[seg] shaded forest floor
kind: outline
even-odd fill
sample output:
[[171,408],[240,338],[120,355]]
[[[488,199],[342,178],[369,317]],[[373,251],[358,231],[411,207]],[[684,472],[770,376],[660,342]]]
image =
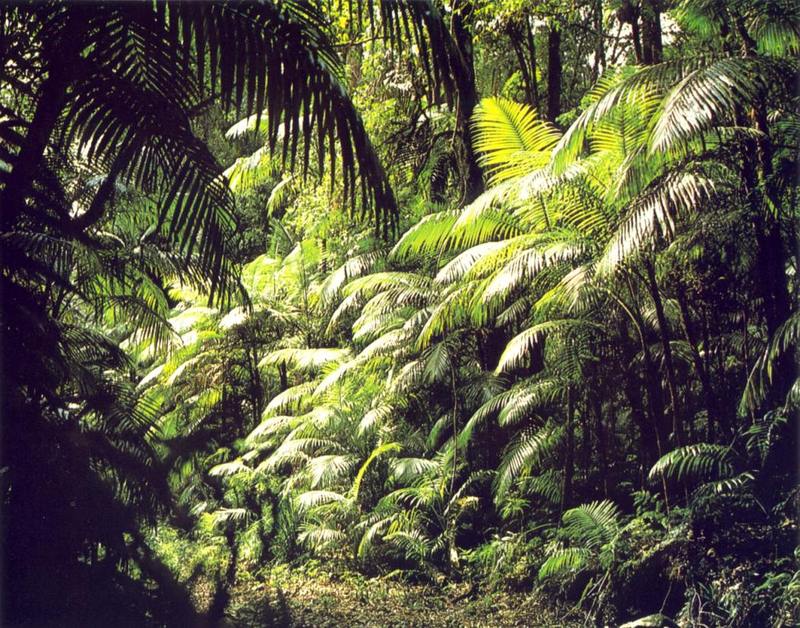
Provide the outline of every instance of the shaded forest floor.
[[389,579],[369,578],[349,572],[338,573],[312,569],[299,570],[281,569],[272,571],[265,579],[236,583],[228,610],[226,626],[235,627],[263,626],[310,627],[422,626],[431,627],[457,627],[576,626],[581,625],[566,616],[564,610],[554,607],[550,601],[532,593],[484,592],[473,590],[469,583],[447,584],[418,584]]

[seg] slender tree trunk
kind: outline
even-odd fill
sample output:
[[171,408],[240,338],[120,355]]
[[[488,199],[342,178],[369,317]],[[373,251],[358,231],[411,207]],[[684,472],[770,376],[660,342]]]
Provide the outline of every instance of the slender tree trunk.
[[563,467],[563,481],[562,490],[561,513],[570,508],[573,502],[574,457],[574,405],[572,388],[570,384],[567,389],[566,428],[566,444]]
[[647,275],[647,285],[655,307],[664,357],[665,374],[667,381],[667,388],[670,400],[672,419],[672,429],[678,445],[682,444],[684,440],[683,428],[678,401],[676,378],[669,334],[669,329],[661,297],[656,278],[654,265],[651,259],[646,258],[644,264]]
[[461,204],[467,204],[474,200],[484,189],[482,174],[473,145],[470,124],[471,118],[478,101],[474,72],[472,35],[469,26],[474,8],[471,0],[457,0],[453,3],[451,22],[451,35],[452,41],[451,60],[457,97],[456,112],[457,153],[463,188]]
[[641,16],[642,22],[642,59],[644,63],[648,65],[659,63],[663,60],[663,46],[661,29],[660,8],[660,0],[645,0],[642,4]]
[[[741,155],[741,177],[749,203],[750,215],[756,243],[756,265],[763,304],[762,309],[769,338],[773,338],[775,333],[791,314],[792,308],[786,273],[787,256],[781,232],[781,201],[775,189],[773,179],[773,148],[771,143],[765,103],[762,96],[753,106],[748,116],[741,110],[737,112],[737,123],[743,126],[749,122],[759,133],[758,139],[747,139],[743,144]],[[766,404],[772,406],[783,404],[793,381],[793,361],[790,355],[784,354],[773,366],[773,376]],[[748,33],[742,18],[738,16],[734,19],[742,44],[743,56],[755,55],[755,43]]]
[[288,386],[288,375],[286,363],[282,360],[278,365],[279,378],[279,382],[280,392],[287,390]]
[[535,70],[531,68],[527,57],[525,53],[525,41],[523,37],[522,25],[511,22],[508,27],[508,36],[517,59],[525,89],[526,96],[525,101],[538,110],[538,96],[536,84]]
[[547,97],[547,116],[550,121],[554,122],[561,112],[562,65],[561,50],[561,35],[560,28],[557,22],[553,19],[548,35],[548,75],[547,86],[548,90]]
[[[631,411],[631,420],[638,427],[639,435],[639,457],[642,467],[650,467],[660,455],[660,448],[657,424],[653,419],[653,415],[651,411],[651,422],[649,426],[642,402],[644,396],[638,379],[630,366],[634,360],[635,350],[631,350],[629,341],[630,337],[626,320],[622,319],[619,323],[619,335],[623,353],[622,366],[626,370],[623,377],[623,391]],[[648,403],[651,403],[648,394]],[[639,346],[644,345],[643,340]]]
[[700,382],[702,394],[708,418],[707,432],[709,442],[713,442],[715,425],[719,423],[711,380],[698,348],[698,342],[691,319],[686,296],[683,286],[678,282],[676,289],[676,295],[681,315],[682,324],[685,337],[689,346],[695,371]]
[[605,66],[605,39],[603,15],[603,0],[594,0],[593,20],[596,39],[595,38],[594,57],[595,57],[592,72],[591,82],[594,83],[603,73]]
[[172,618],[176,623],[173,625],[192,626],[205,626],[204,618],[196,610],[188,593],[175,577],[172,572],[158,557],[150,548],[138,533],[132,533],[136,547],[136,562],[144,573],[158,584],[160,593],[169,600],[176,616]]
[[645,336],[641,312],[630,275],[627,279],[627,284],[635,312],[644,366],[644,380],[647,393],[647,406],[656,439],[656,445],[658,456],[662,456],[665,452],[669,427],[667,423],[660,377]]
[[643,57],[640,28],[639,27],[639,16],[640,14],[639,7],[635,5],[629,0],[623,0],[617,11],[617,18],[623,24],[629,24],[631,28],[632,45],[633,45],[636,63],[643,64]]
[[47,75],[40,87],[35,110],[20,150],[14,161],[12,171],[7,179],[4,190],[0,194],[1,222],[4,232],[12,227],[22,210],[25,199],[30,192],[36,172],[40,165],[48,142],[54,130],[60,114],[67,100],[70,87],[80,73],[80,49],[83,40],[82,32],[85,27],[84,7],[70,7],[64,20],[62,29],[46,42],[43,54],[46,60]]
[[603,421],[603,399],[600,391],[603,389],[598,389],[595,394],[591,397],[593,411],[595,422],[595,430],[600,468],[599,469],[602,480],[603,490],[604,497],[608,497],[609,491],[608,447],[605,427]]
[[588,479],[591,466],[591,431],[589,421],[589,413],[590,397],[588,389],[584,403],[584,408],[580,415],[581,439],[580,463],[584,478]]
[[204,625],[211,627],[218,626],[222,621],[226,610],[231,598],[230,591],[235,582],[238,565],[238,556],[235,541],[235,531],[233,526],[229,525],[225,533],[226,542],[228,549],[229,559],[227,567],[224,575],[220,574],[212,600],[203,622]]
[[538,88],[537,67],[535,35],[530,19],[526,19],[526,34],[528,45],[528,51],[530,62],[532,80],[533,100],[533,104],[537,111],[541,111],[541,106]]

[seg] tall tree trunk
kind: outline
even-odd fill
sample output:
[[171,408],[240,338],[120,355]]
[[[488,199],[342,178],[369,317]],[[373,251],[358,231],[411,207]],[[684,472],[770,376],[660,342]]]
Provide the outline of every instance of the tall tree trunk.
[[191,626],[196,627],[205,625],[205,621],[201,614],[197,612],[188,593],[177,579],[169,568],[149,547],[139,532],[131,532],[133,538],[135,554],[134,559],[145,575],[157,583],[161,595],[168,599],[174,616],[170,618],[174,623],[173,625]]
[[[630,337],[626,320],[622,318],[619,322],[619,333],[622,350],[622,366],[625,370],[623,377],[623,391],[631,411],[631,420],[638,426],[639,436],[639,457],[642,467],[650,467],[661,453],[657,424],[651,411],[651,422],[649,426],[642,402],[644,396],[639,381],[631,366],[634,362],[635,350],[630,344]],[[641,332],[639,329],[640,346],[644,347],[644,341],[641,336]],[[650,403],[649,394],[647,403]]]
[[653,261],[649,258],[645,258],[644,265],[647,275],[647,286],[653,300],[657,318],[664,359],[665,374],[667,382],[667,388],[670,401],[672,420],[672,428],[677,444],[681,445],[684,440],[683,428],[678,401],[676,378],[669,334],[669,329],[659,288],[657,283]]
[[574,441],[574,409],[573,392],[570,384],[567,389],[566,428],[566,443],[563,466],[563,483],[562,488],[561,513],[570,508],[573,502],[574,457],[575,442]]
[[643,57],[640,28],[639,27],[639,7],[635,5],[629,0],[623,0],[617,11],[617,17],[620,22],[624,24],[629,24],[631,28],[632,43],[637,64],[641,64],[644,62]]
[[526,102],[538,110],[539,106],[538,90],[536,82],[535,59],[535,48],[531,47],[533,40],[532,36],[526,39],[525,36],[525,29],[530,33],[530,27],[526,18],[522,24],[511,22],[508,27],[508,36],[517,59],[526,93]]
[[533,99],[533,103],[539,112],[541,108],[538,86],[536,49],[535,40],[535,34],[529,18],[526,21],[526,35],[528,46],[528,50],[530,62],[530,68],[532,79]]
[[548,105],[547,110],[547,116],[550,121],[554,122],[561,112],[562,65],[561,50],[561,34],[559,24],[554,19],[551,23],[548,35],[548,58],[547,101]]
[[235,531],[232,525],[229,524],[225,532],[225,536],[229,557],[229,561],[224,575],[220,573],[212,600],[202,624],[210,627],[219,626],[223,619],[226,610],[231,598],[231,588],[235,583],[238,565],[238,555],[235,540]]
[[702,395],[708,418],[707,435],[709,442],[713,442],[715,426],[719,423],[711,380],[698,348],[698,340],[692,323],[684,287],[678,282],[676,289],[676,296],[680,311],[683,330],[685,337],[690,348],[693,366],[700,382]]
[[451,50],[451,67],[453,71],[457,99],[456,108],[456,120],[457,142],[456,150],[462,182],[462,204],[467,204],[474,200],[484,189],[482,174],[472,140],[470,124],[471,118],[478,101],[474,72],[472,35],[469,26],[474,9],[471,0],[456,0],[452,7],[451,30],[452,45]]
[[642,3],[641,15],[642,23],[642,57],[643,63],[649,65],[659,63],[663,60],[663,46],[661,29],[660,8],[660,0],[644,0]]
[[591,466],[591,435],[592,431],[590,427],[589,420],[590,394],[588,390],[587,391],[584,403],[584,408],[580,415],[581,439],[580,464],[584,479],[588,479]]
[[[773,149],[769,133],[766,105],[766,96],[762,94],[753,104],[748,116],[741,110],[737,111],[737,124],[744,126],[749,122],[759,133],[758,138],[744,140],[741,155],[741,176],[749,202],[756,243],[756,262],[763,303],[763,312],[769,337],[772,338],[779,327],[790,316],[792,309],[786,274],[787,256],[781,232],[781,202],[773,181]],[[793,380],[794,361],[785,353],[774,365],[771,385],[766,404],[772,406],[784,403]],[[743,17],[737,14],[733,19],[741,45],[743,57],[754,57],[756,43],[748,32]]]
[[595,31],[594,64],[592,71],[591,83],[593,84],[603,73],[605,65],[605,39],[603,13],[603,0],[595,0],[593,10],[593,26]]
[[608,457],[608,448],[606,432],[603,420],[603,398],[601,392],[601,387],[591,397],[592,408],[595,421],[595,431],[599,460],[599,469],[602,481],[603,491],[604,496],[608,497],[609,478]]
[[641,311],[630,276],[627,277],[627,284],[634,309],[644,366],[644,381],[647,394],[647,406],[656,439],[656,445],[658,456],[662,456],[665,452],[669,427],[666,417],[660,376],[652,356],[644,331]]

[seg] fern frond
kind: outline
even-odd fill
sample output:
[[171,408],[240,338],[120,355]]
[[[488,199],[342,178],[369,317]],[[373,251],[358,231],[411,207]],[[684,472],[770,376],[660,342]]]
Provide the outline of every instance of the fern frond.
[[576,319],[557,319],[539,323],[525,330],[510,340],[502,354],[495,370],[497,374],[525,366],[534,347],[541,341],[544,336],[561,332],[577,327],[588,325],[587,321]]
[[603,500],[581,505],[565,512],[562,519],[565,532],[572,541],[590,550],[597,550],[604,545],[611,542],[619,531],[621,515],[617,506],[609,500]]
[[522,105],[502,98],[483,98],[475,110],[472,121],[475,138],[475,149],[481,153],[480,163],[489,172],[491,185],[515,178],[547,165],[551,150],[558,141],[560,134],[551,124],[537,118],[535,110],[526,105]]
[[560,443],[563,433],[561,429],[548,424],[537,430],[525,430],[518,435],[503,458],[494,481],[494,497],[496,501],[501,500],[507,493],[516,479],[527,470],[530,470],[552,454]]
[[297,501],[297,505],[300,511],[304,511],[315,508],[322,505],[333,503],[342,503],[348,501],[345,496],[337,492],[325,490],[314,490],[307,491],[298,496]]
[[577,572],[584,568],[588,563],[591,556],[591,552],[585,548],[573,547],[561,548],[554,551],[541,566],[538,573],[538,580],[544,580],[568,572]]
[[648,476],[651,482],[660,481],[662,477],[669,480],[681,481],[685,480],[694,481],[709,480],[713,478],[725,478],[731,476],[734,470],[731,447],[727,446],[707,443],[699,443],[678,448],[662,456],[651,469]]

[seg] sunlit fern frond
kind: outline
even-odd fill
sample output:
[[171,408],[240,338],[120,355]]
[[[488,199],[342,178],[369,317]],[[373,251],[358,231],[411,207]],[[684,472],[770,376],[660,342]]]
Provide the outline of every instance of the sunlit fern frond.
[[606,245],[604,254],[598,265],[598,271],[602,273],[610,272],[628,257],[653,246],[659,237],[669,241],[676,232],[676,219],[695,210],[715,194],[717,188],[714,180],[701,173],[690,170],[678,170],[665,175],[653,183],[630,207],[610,240]]
[[505,241],[490,241],[472,247],[462,252],[441,268],[434,279],[435,283],[445,285],[453,283],[459,280],[481,259],[485,256],[498,251],[506,246]]
[[436,339],[444,336],[459,328],[468,326],[472,318],[473,306],[476,295],[476,289],[481,285],[474,282],[467,282],[462,285],[453,287],[449,289],[439,303],[433,307],[426,322],[420,331],[415,344],[416,350],[423,350],[430,346]]
[[395,404],[391,403],[382,403],[372,408],[365,413],[359,422],[357,429],[358,434],[362,436],[373,433],[383,425],[387,423],[396,413],[402,410],[403,404],[399,403]]
[[381,538],[391,525],[397,516],[393,514],[388,516],[382,517],[376,515],[365,520],[366,526],[359,524],[359,529],[366,528],[359,542],[356,554],[358,558],[363,559],[367,558],[379,538]]
[[321,294],[322,301],[327,304],[332,302],[339,296],[341,288],[349,281],[374,270],[376,266],[385,256],[385,252],[381,250],[372,251],[349,257],[345,263],[328,275],[322,285]]
[[566,395],[566,383],[552,378],[531,381],[513,388],[515,394],[509,397],[504,406],[497,415],[498,425],[505,426],[517,425],[525,419],[529,419],[535,415],[537,410],[546,409],[561,400]]
[[346,543],[348,539],[347,535],[340,530],[322,525],[308,523],[301,526],[297,539],[299,543],[314,552],[321,552],[329,548],[340,546]]
[[395,374],[391,378],[389,384],[389,391],[393,394],[402,394],[414,388],[423,381],[423,375],[425,368],[425,361],[422,359],[416,359],[407,363]]
[[515,369],[525,365],[528,361],[534,347],[546,336],[550,334],[557,334],[588,323],[578,319],[557,319],[546,321],[536,324],[520,333],[509,341],[500,358],[496,371],[500,373]]
[[357,501],[363,481],[371,465],[382,456],[392,453],[396,453],[402,450],[402,444],[395,442],[383,443],[375,447],[366,459],[361,465],[358,470],[350,490],[350,494],[353,500]]
[[449,235],[459,216],[459,212],[452,210],[428,214],[404,233],[392,249],[390,253],[390,259],[401,262],[410,258],[436,254]]
[[423,364],[421,376],[426,383],[443,382],[448,382],[456,363],[456,358],[453,351],[454,347],[447,340],[443,340],[430,346],[422,352],[421,359]]
[[735,123],[736,109],[755,101],[759,94],[778,78],[775,72],[777,68],[765,60],[750,58],[728,58],[718,60],[688,73],[667,94],[659,111],[649,141],[649,152],[654,153],[665,153],[711,129],[715,126],[727,126]]
[[359,344],[370,343],[375,339],[389,332],[402,329],[408,318],[414,314],[415,310],[413,306],[406,306],[383,313],[374,313],[365,311],[353,325],[353,341]]
[[294,438],[290,436],[283,441],[273,453],[256,467],[258,472],[275,471],[283,465],[289,463],[293,464],[306,463],[314,456],[327,452],[340,452],[342,448],[338,442],[329,439],[317,438]]
[[326,454],[314,458],[309,461],[307,465],[311,479],[310,485],[312,489],[331,487],[339,482],[354,470],[358,461],[354,456],[347,454]]
[[324,505],[334,503],[343,503],[348,499],[343,495],[334,491],[326,490],[311,490],[300,494],[297,498],[297,507],[300,512],[306,511]]
[[300,371],[312,373],[317,372],[328,365],[341,363],[349,358],[351,354],[349,349],[333,348],[286,348],[273,351],[266,355],[259,363],[260,368],[284,364],[290,368]]
[[237,158],[233,164],[222,172],[226,178],[231,192],[238,195],[246,195],[252,193],[261,186],[279,181],[275,187],[284,181],[280,178],[280,162],[269,152],[269,147],[264,146],[246,157]]
[[497,299],[505,299],[521,286],[529,282],[546,267],[561,263],[567,263],[578,260],[583,254],[585,250],[585,245],[581,238],[573,232],[562,230],[550,234],[542,238],[541,244],[518,252],[494,274],[484,291],[482,299],[487,302]]
[[528,106],[501,98],[484,98],[476,108],[472,121],[475,137],[475,149],[481,153],[480,163],[488,171],[491,185],[518,178],[548,164],[550,152],[560,137],[559,132],[548,122],[538,119],[535,110]]
[[792,0],[768,0],[760,2],[755,2],[750,5],[749,28],[752,37],[756,40],[758,49],[760,53],[777,57],[790,57],[800,53],[800,7]]
[[440,465],[437,461],[425,458],[409,457],[393,459],[391,463],[391,479],[395,482],[406,485],[414,483],[422,477],[437,470]]
[[493,493],[495,501],[502,500],[508,492],[512,485],[521,475],[534,469],[543,461],[551,457],[560,445],[563,435],[563,429],[551,424],[547,424],[541,428],[524,430],[517,435],[504,455],[493,483]]
[[265,408],[264,412],[264,416],[270,416],[278,412],[287,411],[292,411],[299,412],[310,403],[311,396],[317,384],[314,380],[308,382],[304,382],[288,388],[271,399]]

